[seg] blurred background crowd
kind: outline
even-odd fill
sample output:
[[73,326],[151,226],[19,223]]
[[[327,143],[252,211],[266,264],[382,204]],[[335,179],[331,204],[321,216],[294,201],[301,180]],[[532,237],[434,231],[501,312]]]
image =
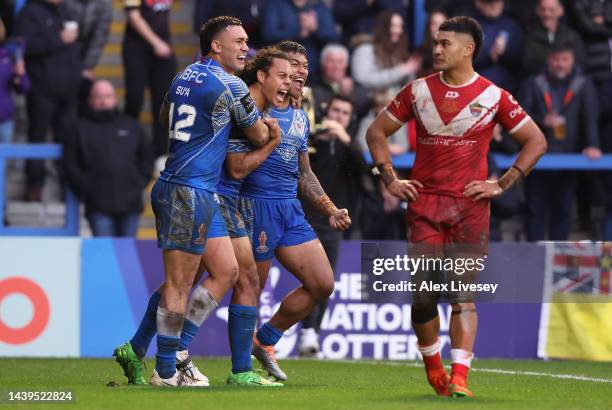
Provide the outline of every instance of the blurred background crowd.
[[[7,164],[6,196],[20,206],[5,214],[5,224],[14,224],[20,210],[62,199],[48,180],[55,180],[60,192],[66,182],[82,201],[91,232],[98,236],[146,236],[154,231],[148,224],[147,189],[167,150],[167,133],[157,121],[164,94],[177,70],[197,58],[199,26],[210,17],[230,14],[243,20],[252,50],[284,40],[295,40],[306,46],[310,65],[305,107],[313,122],[311,158],[313,169],[338,207],[348,207],[355,225],[344,237],[350,239],[405,239],[404,214],[407,205],[389,194],[371,173],[363,154],[369,153],[364,135],[371,121],[409,80],[433,73],[431,62],[432,39],[443,20],[456,15],[471,15],[481,23],[485,34],[484,46],[475,61],[475,71],[511,92],[542,129],[548,140],[549,152],[581,154],[593,161],[612,150],[612,0],[191,0],[3,0],[0,13],[0,144],[54,142],[64,146],[63,160],[54,163],[38,160],[14,161]],[[523,240],[612,239],[612,171],[579,171],[561,170],[534,171],[523,184],[492,203],[491,240]],[[414,124],[409,123],[390,138],[392,154],[399,156],[415,150]],[[491,145],[491,153],[515,154],[519,148],[509,135],[496,128]],[[488,166],[492,179],[502,173],[491,154]],[[312,225],[326,225],[306,207]]]

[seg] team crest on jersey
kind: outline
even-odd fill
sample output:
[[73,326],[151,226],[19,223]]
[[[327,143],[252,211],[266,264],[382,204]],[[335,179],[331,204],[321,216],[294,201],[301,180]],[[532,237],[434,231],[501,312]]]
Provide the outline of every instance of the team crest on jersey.
[[295,150],[292,148],[282,147],[278,146],[275,150],[282,158],[285,162],[291,162],[295,154]]
[[469,109],[471,114],[475,117],[479,117],[484,107],[477,102],[470,104]]
[[259,246],[256,248],[256,252],[259,253],[265,253],[269,251],[269,249],[266,245],[267,239],[267,235],[265,231],[261,231],[258,238],[259,242]]

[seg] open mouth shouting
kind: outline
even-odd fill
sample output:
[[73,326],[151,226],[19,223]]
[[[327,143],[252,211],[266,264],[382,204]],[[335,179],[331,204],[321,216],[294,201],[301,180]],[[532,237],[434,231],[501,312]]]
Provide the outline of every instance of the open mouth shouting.
[[294,77],[293,80],[293,84],[296,86],[300,93],[301,93],[304,87],[305,81],[306,80],[302,77]]
[[280,89],[276,94],[274,103],[276,104],[274,105],[282,105],[288,92],[288,90],[286,89]]

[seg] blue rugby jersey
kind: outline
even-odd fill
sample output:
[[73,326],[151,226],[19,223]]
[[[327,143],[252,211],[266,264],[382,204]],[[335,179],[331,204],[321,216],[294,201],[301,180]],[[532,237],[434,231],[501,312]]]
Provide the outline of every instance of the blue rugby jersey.
[[[227,171],[224,164],[222,167],[221,174],[217,190],[220,194],[234,198],[238,198],[244,178],[236,179],[232,178]],[[249,152],[255,149],[244,134],[241,129],[234,128],[231,133],[229,139],[229,143],[227,151],[228,154],[235,153]],[[259,117],[263,117],[261,113]]]
[[174,79],[166,96],[166,103],[169,108],[169,157],[159,179],[170,182],[216,192],[222,166],[228,146],[228,138],[233,124],[243,129],[253,125],[259,117],[259,113],[245,83],[237,77],[228,73],[213,59],[204,58],[200,61],[190,65]]
[[299,175],[299,153],[308,151],[309,123],[307,116],[303,110],[297,110],[289,107],[285,109],[270,108],[269,116],[278,120],[281,131],[281,142],[263,163],[246,177],[242,185],[241,194],[247,197],[266,199],[287,199],[296,198]]

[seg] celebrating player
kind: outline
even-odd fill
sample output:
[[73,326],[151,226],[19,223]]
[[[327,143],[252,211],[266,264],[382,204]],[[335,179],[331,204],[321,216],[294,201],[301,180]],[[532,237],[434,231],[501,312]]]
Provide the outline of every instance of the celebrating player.
[[[235,285],[229,309],[228,325],[232,358],[232,371],[227,380],[229,384],[245,386],[282,386],[282,384],[270,381],[252,370],[251,358],[252,338],[257,316],[257,302],[259,294],[259,279],[251,245],[241,214],[244,210],[238,205],[240,189],[243,180],[249,173],[260,165],[280,143],[280,135],[276,135],[264,146],[255,150],[240,130],[234,129],[230,138],[228,153],[218,187],[218,195],[220,202],[220,213],[224,221],[222,227],[214,223],[209,233],[209,249],[212,249],[212,244],[220,237],[229,235],[239,267],[239,276]],[[282,106],[291,83],[291,67],[288,56],[279,50],[271,47],[260,49],[253,59],[249,61],[241,77],[249,87],[250,93],[258,109],[262,112],[269,106]],[[205,253],[205,262],[209,257],[209,250]]]
[[271,132],[267,126],[274,126],[273,122],[266,123],[259,118],[259,113],[243,81],[229,73],[243,71],[247,50],[247,36],[240,21],[234,17],[221,16],[208,20],[200,31],[201,60],[189,66],[175,78],[168,92],[162,111],[166,114],[170,136],[170,154],[164,170],[152,191],[152,204],[156,219],[158,244],[163,250],[165,282],[151,298],[144,317],[132,340],[116,349],[115,354],[130,382],[143,383],[141,360],[153,335],[157,331],[157,347],[156,364],[151,383],[159,386],[208,385],[208,379],[194,379],[190,360],[186,358],[186,366],[178,366],[185,371],[178,371],[176,363],[179,345],[186,346],[202,323],[216,307],[223,296],[236,282],[238,275],[238,266],[229,237],[220,238],[215,244],[215,249],[208,249],[209,256],[205,262],[210,276],[188,297],[201,263],[211,223],[219,212],[216,193],[220,172],[228,145],[228,138],[233,123],[241,128],[248,139],[257,147],[267,144]]
[[[442,244],[477,245],[479,254],[486,253],[489,224],[489,199],[501,195],[528,174],[546,149],[546,142],[541,131],[510,94],[474,72],[472,64],[482,45],[483,35],[480,25],[470,17],[460,16],[448,20],[441,25],[433,44],[433,64],[438,73],[409,83],[374,121],[367,132],[367,141],[375,163],[388,192],[409,202],[408,219],[410,243],[437,248]],[[440,358],[439,321],[436,301],[428,303],[412,303],[412,323],[418,339],[418,347],[423,356],[428,381],[439,395],[451,395],[455,397],[473,396],[467,386],[467,374],[470,367],[477,326],[477,316],[474,303],[451,303],[452,311],[450,327],[452,370],[450,378],[445,372]],[[498,181],[487,181],[486,158],[495,123],[500,123],[523,146],[513,166]],[[416,118],[417,130],[417,149],[411,180],[400,180],[394,171],[386,138],[394,133],[410,118]]]
[[269,115],[278,120],[281,130],[281,143],[262,164],[245,179],[242,186],[242,199],[244,208],[253,212],[246,222],[253,239],[253,251],[260,276],[260,287],[265,284],[274,254],[285,268],[299,279],[302,285],[285,296],[276,314],[259,329],[253,340],[253,353],[267,371],[278,380],[286,380],[287,376],[277,364],[274,353],[274,347],[284,332],[306,316],[314,306],[333,292],[334,282],[333,272],[323,248],[315,233],[306,220],[297,193],[298,185],[302,193],[319,211],[328,216],[330,227],[341,230],[347,229],[351,222],[346,209],[337,209],[325,193],[310,167],[308,153],[309,124],[306,114],[300,109],[294,109],[290,104],[290,97],[299,98],[308,75],[308,63],[305,49],[296,42],[281,42],[277,47],[288,54],[293,68],[293,77],[289,93],[285,98],[282,108],[270,108]]

